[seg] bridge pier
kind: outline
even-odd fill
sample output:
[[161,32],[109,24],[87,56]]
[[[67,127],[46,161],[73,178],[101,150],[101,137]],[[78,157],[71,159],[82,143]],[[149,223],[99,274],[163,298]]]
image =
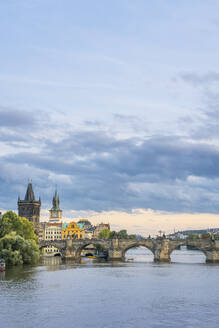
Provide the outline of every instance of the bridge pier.
[[63,257],[67,259],[78,260],[80,256],[79,257],[78,251],[76,247],[74,247],[73,242],[73,240],[66,240],[66,245],[65,254],[64,252]]
[[211,251],[205,251],[206,259],[206,263],[219,263],[219,250],[215,250]]
[[121,250],[117,249],[109,249],[108,254],[108,260],[113,261],[123,261],[125,259],[123,255],[123,252]]
[[119,261],[123,261],[125,257],[124,258],[123,249],[122,250],[120,246],[119,248],[119,239],[112,239],[111,247],[109,248],[108,253],[108,260],[114,261],[112,260]]
[[164,239],[157,243],[156,247],[154,249],[154,262],[170,262],[170,252],[171,254],[170,247],[170,243],[168,239]]

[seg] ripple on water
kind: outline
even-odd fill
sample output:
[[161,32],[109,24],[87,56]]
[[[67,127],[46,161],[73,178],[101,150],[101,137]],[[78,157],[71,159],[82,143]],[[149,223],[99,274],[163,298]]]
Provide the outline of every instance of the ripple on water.
[[[131,250],[135,262],[123,263],[100,263],[90,260],[81,264],[71,262],[65,263],[48,260],[40,265],[33,267],[29,266],[12,268],[0,277],[0,289],[1,305],[0,309],[1,327],[14,328],[34,328],[39,326],[43,328],[69,327],[73,326],[79,328],[103,327],[107,328],[118,327],[124,328],[131,327],[161,327],[202,327],[219,328],[219,288],[218,284],[219,266],[191,262],[198,254],[191,256],[182,252],[177,254],[178,263],[162,264],[156,264],[152,262],[143,262],[143,258],[148,254]],[[186,257],[190,256],[187,264],[182,262]]]

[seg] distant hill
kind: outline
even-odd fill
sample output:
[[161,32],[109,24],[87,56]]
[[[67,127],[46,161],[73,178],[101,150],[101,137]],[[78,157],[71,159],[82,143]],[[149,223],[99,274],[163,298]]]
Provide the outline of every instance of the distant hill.
[[185,235],[198,234],[213,233],[219,233],[219,228],[212,228],[210,229],[206,229],[192,230],[188,230],[178,231],[174,233],[169,235],[169,236],[173,236],[179,234]]

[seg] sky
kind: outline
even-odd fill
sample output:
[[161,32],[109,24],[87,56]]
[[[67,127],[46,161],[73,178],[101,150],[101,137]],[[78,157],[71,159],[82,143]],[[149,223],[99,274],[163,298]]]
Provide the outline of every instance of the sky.
[[0,2],[0,210],[17,209],[17,196],[24,197],[28,181],[32,179],[35,195],[42,199],[42,217],[48,215],[54,191],[57,185],[64,214],[67,218],[90,217],[95,221],[100,220],[107,221],[119,229],[127,226],[131,232],[139,231],[143,234],[158,231],[160,226],[164,230],[212,227],[219,227],[219,45],[218,41],[219,25],[219,4],[217,0],[175,0],[146,1],[142,0],[81,1],[67,0],[9,0]]

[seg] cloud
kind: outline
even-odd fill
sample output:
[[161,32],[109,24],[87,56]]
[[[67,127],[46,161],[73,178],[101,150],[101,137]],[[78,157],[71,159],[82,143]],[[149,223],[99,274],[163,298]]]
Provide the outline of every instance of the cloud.
[[211,71],[206,73],[201,74],[196,72],[191,72],[181,73],[180,77],[184,82],[193,87],[199,90],[199,96],[201,100],[200,105],[196,109],[194,114],[182,117],[178,120],[179,126],[182,129],[187,130],[187,135],[189,135],[191,139],[215,142],[219,137],[219,94],[218,90],[219,84],[219,73],[215,71]]
[[[100,211],[107,210],[123,210],[130,211],[134,208],[152,208],[156,210],[177,211],[201,211],[216,212],[219,208],[219,199],[215,195],[214,180],[217,185],[219,179],[219,150],[214,146],[199,141],[193,142],[189,139],[175,136],[152,136],[148,138],[133,138],[119,139],[115,136],[98,128],[94,131],[68,131],[62,139],[54,140],[49,134],[47,138],[30,141],[30,146],[35,144],[32,150],[25,150],[11,153],[0,157],[0,164],[1,176],[6,185],[6,180],[19,187],[25,189],[25,181],[31,176],[45,204],[49,203],[55,184],[58,184],[61,191],[63,207],[67,209]],[[13,188],[7,190],[8,198],[12,196]],[[196,177],[196,181],[200,180],[203,183],[197,183],[190,177]]]
[[[161,211],[196,212],[203,212],[216,213],[219,209],[218,187],[219,183],[219,150],[216,144],[207,142],[205,139],[192,136],[183,137],[174,135],[155,135],[147,136],[143,135],[125,137],[121,137],[103,121],[91,126],[86,121],[76,129],[66,116],[65,120],[53,113],[48,113],[46,119],[42,120],[40,125],[36,122],[32,129],[17,129],[11,126],[1,132],[2,138],[0,157],[0,176],[2,188],[0,192],[0,206],[5,209],[5,202],[12,208],[16,209],[16,200],[19,192],[23,198],[28,178],[32,178],[37,194],[41,196],[44,207],[50,206],[52,195],[56,184],[58,184],[63,208],[67,210],[73,209],[77,211],[126,211],[130,213],[137,208],[150,208]],[[137,124],[138,120],[136,116],[128,115],[114,115],[113,120],[117,119],[130,125]],[[29,112],[26,117],[31,117]]]
[[36,119],[34,114],[30,112],[19,110],[13,108],[0,106],[0,127],[18,128],[29,127],[33,127],[36,123]]
[[87,213],[83,212],[83,213],[77,212],[78,216],[70,219],[71,215],[72,214],[68,213],[69,221],[78,219],[86,214],[89,219],[93,224],[97,224],[103,222],[110,223],[112,230],[116,230],[127,229],[128,232],[131,233],[139,234],[144,236],[153,235],[153,236],[158,235],[158,230],[161,230],[166,233],[171,233],[175,230],[196,229],[206,229],[206,227],[212,227],[219,228],[219,215],[215,214],[203,213],[192,213],[166,212],[156,211],[149,209],[140,208],[136,208],[135,211],[137,214],[133,216],[133,213],[128,213],[124,211],[107,211]]
[[185,72],[180,74],[180,76],[184,82],[188,83],[195,87],[202,86],[206,86],[213,83],[218,83],[219,81],[219,73],[217,72],[211,71],[204,74],[199,74],[195,72]]

